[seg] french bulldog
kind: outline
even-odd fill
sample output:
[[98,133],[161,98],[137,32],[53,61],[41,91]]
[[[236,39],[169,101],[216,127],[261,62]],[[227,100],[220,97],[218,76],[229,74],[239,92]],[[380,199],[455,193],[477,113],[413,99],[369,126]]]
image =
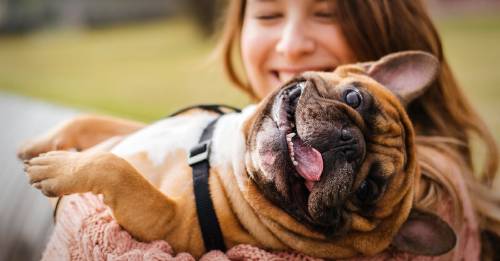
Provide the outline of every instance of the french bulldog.
[[[240,113],[229,113],[222,116],[215,127],[211,148],[209,185],[210,193],[226,246],[245,243],[273,250],[291,250],[322,258],[345,258],[375,255],[389,248],[420,255],[440,255],[453,249],[457,240],[453,229],[436,215],[413,206],[413,202],[420,177],[415,154],[414,131],[404,106],[423,93],[438,73],[439,63],[432,55],[418,51],[407,51],[388,55],[377,61],[339,66],[332,72],[306,72],[294,78],[256,105],[247,107]],[[126,135],[107,150],[55,151],[39,154],[58,138],[78,140],[79,133],[67,134],[64,128],[38,139],[38,143],[26,145],[19,155],[25,159],[25,169],[32,185],[49,197],[88,192],[101,195],[119,224],[138,240],[148,241],[162,239],[168,241],[176,251],[186,251],[198,257],[205,252],[193,195],[192,170],[186,161],[189,149],[195,145],[204,127],[218,115],[194,108],[175,117],[164,119]],[[96,131],[104,123],[93,122]]]

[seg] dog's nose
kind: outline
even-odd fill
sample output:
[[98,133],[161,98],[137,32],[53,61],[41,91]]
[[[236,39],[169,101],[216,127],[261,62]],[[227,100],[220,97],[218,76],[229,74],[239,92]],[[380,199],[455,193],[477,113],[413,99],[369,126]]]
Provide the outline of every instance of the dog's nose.
[[352,135],[351,131],[344,127],[343,127],[341,131],[341,140],[347,142],[352,140],[353,139],[353,135]]
[[346,147],[343,147],[341,151],[342,151],[348,161],[353,160],[356,156],[357,152],[357,148],[355,144],[354,143],[354,136],[351,130],[347,127],[343,127],[340,134],[340,138],[341,142]]

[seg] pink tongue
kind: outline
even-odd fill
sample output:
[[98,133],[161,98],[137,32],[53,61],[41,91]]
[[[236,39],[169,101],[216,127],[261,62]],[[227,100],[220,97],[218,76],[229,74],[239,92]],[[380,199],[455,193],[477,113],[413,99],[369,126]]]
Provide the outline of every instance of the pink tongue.
[[294,157],[297,163],[295,167],[298,172],[306,181],[306,185],[312,186],[315,181],[319,181],[323,170],[323,162],[322,158],[321,153],[304,142],[296,136],[292,138]]

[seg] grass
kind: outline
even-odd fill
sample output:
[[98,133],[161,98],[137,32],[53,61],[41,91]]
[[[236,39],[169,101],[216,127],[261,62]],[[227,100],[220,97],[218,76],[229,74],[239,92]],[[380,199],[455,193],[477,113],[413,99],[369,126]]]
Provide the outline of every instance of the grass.
[[[146,121],[157,119],[183,106],[204,102],[221,103],[242,106],[249,102],[246,96],[231,87],[224,79],[219,64],[207,65],[206,61],[214,43],[201,38],[193,25],[182,19],[124,26],[88,31],[60,30],[44,31],[22,37],[0,37],[0,90],[12,92],[87,110],[118,115]],[[500,16],[472,16],[468,17],[452,17],[436,21],[443,40],[445,52],[456,75],[468,96],[492,129],[497,139],[500,140],[500,54]]]
[[241,106],[249,102],[245,96],[232,88],[224,81],[220,66],[206,64],[213,44],[200,37],[192,24],[182,20],[177,20],[124,26],[90,31],[70,31],[62,30],[41,32],[23,37],[0,38],[0,89],[46,100],[56,103],[98,112],[107,113],[148,121],[156,119],[183,106],[205,102],[226,103]]

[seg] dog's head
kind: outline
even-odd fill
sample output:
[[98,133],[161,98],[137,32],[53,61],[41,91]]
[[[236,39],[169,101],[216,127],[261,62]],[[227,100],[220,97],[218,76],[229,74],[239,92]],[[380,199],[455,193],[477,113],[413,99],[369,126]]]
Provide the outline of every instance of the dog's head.
[[307,72],[289,82],[262,102],[252,120],[247,137],[247,168],[251,178],[266,198],[313,231],[319,232],[334,242],[355,242],[360,245],[374,245],[365,250],[366,254],[373,254],[382,250],[390,244],[400,249],[418,254],[436,255],[449,251],[455,245],[455,235],[449,226],[436,216],[412,209],[417,170],[415,154],[413,129],[403,105],[419,96],[434,79],[439,67],[437,59],[424,52],[402,52],[386,56],[377,62],[340,66],[333,73],[317,72]]

